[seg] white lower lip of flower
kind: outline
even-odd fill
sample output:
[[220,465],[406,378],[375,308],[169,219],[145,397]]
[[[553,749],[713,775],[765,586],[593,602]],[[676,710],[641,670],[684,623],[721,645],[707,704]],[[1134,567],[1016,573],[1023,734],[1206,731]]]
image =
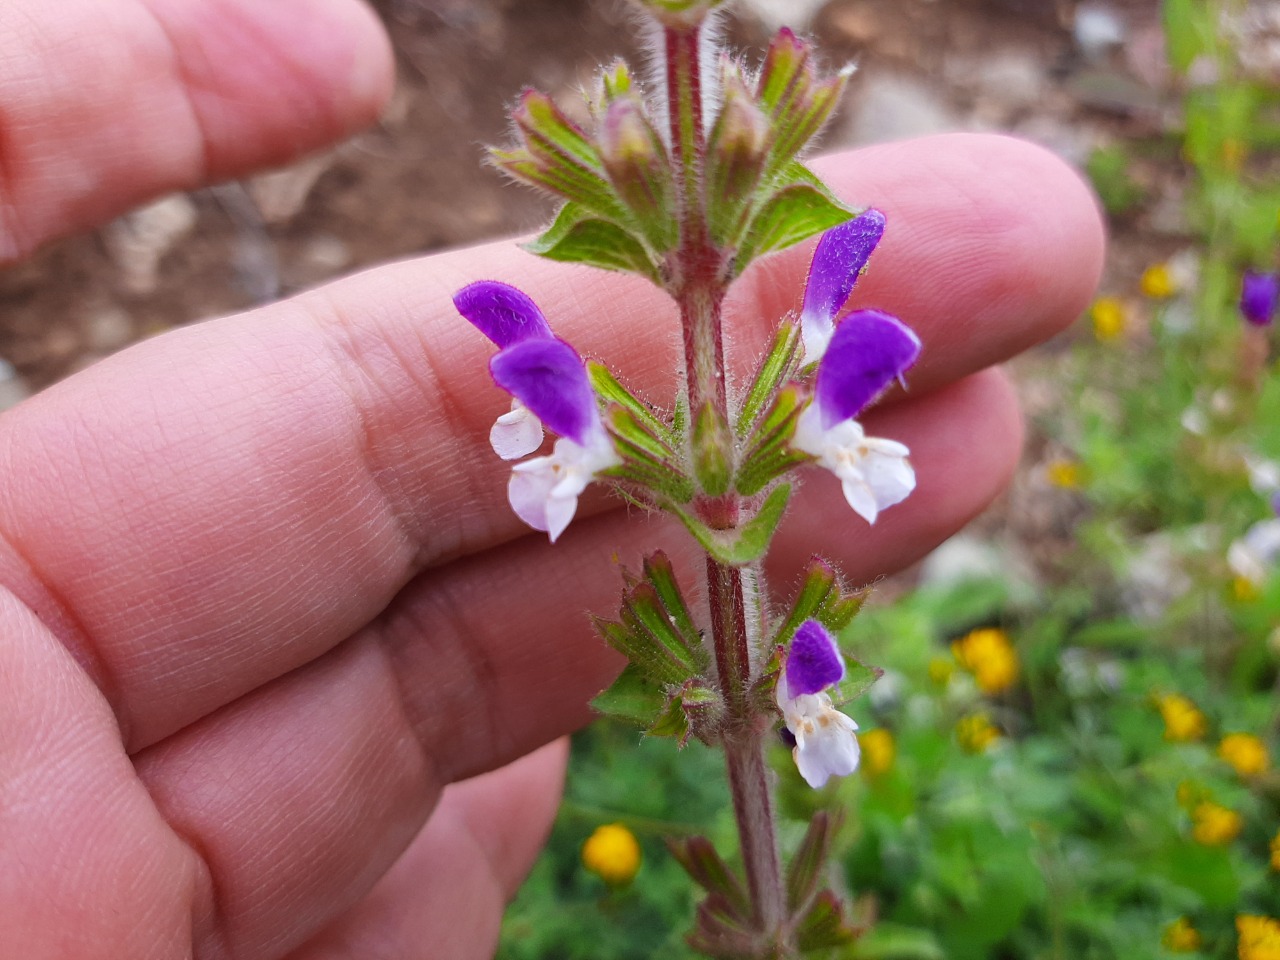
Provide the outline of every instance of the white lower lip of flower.
[[860,748],[856,737],[857,723],[846,715],[835,709],[829,696],[824,693],[804,695],[793,698],[785,696],[785,681],[779,681],[779,703],[787,727],[796,739],[793,758],[801,775],[810,786],[816,789],[822,787],[831,776],[846,776],[856,771],[860,758]]
[[544,435],[542,425],[536,416],[517,400],[513,400],[511,410],[497,418],[490,432],[489,438],[493,450],[504,460],[518,459],[536,451],[542,444]]
[[1228,549],[1227,562],[1234,573],[1258,585],[1265,583],[1270,570],[1280,558],[1280,518],[1256,522],[1240,540],[1234,541]]
[[891,440],[866,436],[862,427],[856,420],[846,420],[826,429],[822,428],[820,411],[814,402],[799,415],[792,443],[794,448],[817,458],[819,465],[831,471],[841,480],[843,493],[850,506],[869,523],[875,523],[879,512],[902,501],[915,489],[915,476],[908,459],[909,451],[905,445]]
[[593,434],[585,446],[563,437],[557,440],[550,456],[540,457],[515,465],[508,486],[509,501],[515,513],[534,529],[547,532],[552,543],[561,535],[576,513],[578,498],[597,473],[620,462],[607,436],[601,430]]

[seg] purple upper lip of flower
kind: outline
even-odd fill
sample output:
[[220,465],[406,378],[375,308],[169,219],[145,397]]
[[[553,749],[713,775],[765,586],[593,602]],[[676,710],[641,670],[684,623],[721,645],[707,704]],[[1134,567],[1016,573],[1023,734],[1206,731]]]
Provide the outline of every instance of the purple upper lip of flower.
[[469,285],[454,295],[454,303],[461,314],[501,349],[490,360],[490,371],[496,383],[515,397],[544,424],[559,435],[580,444],[586,444],[589,435],[601,425],[596,400],[582,359],[570,345],[554,336],[541,311],[527,295],[512,286],[494,281],[481,281]]
[[850,314],[836,328],[818,369],[815,387],[815,396],[825,429],[856,416],[894,381],[913,365],[920,353],[921,341],[908,327],[889,315],[878,311],[864,310]]
[[801,318],[829,326],[848,299],[859,276],[883,234],[886,222],[884,214],[872,207],[860,215],[824,233],[815,250],[806,286]]
[[797,630],[790,646],[786,661],[785,676],[788,694],[792,697],[818,693],[839,682],[844,677],[845,671],[844,663],[834,639],[822,624],[815,620],[806,620]]
[[1240,311],[1248,322],[1257,326],[1267,326],[1273,321],[1280,301],[1280,275],[1249,270],[1243,274],[1240,302]]
[[515,287],[496,281],[478,281],[463,288],[454,295],[454,304],[462,315],[502,350],[530,338],[550,339],[553,334],[544,316],[532,299]]

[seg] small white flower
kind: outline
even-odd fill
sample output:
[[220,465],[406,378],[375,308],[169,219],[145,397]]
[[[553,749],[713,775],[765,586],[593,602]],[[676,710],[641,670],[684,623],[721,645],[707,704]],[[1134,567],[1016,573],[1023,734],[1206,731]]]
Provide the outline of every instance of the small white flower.
[[1253,524],[1242,538],[1233,542],[1228,549],[1227,562],[1234,573],[1260,587],[1265,582],[1280,556],[1280,519],[1270,519]]
[[819,464],[834,473],[841,481],[844,495],[850,506],[869,523],[875,523],[879,512],[904,500],[915,488],[915,474],[908,460],[909,449],[904,445],[891,440],[866,436],[863,427],[855,420],[845,420],[824,431],[818,404],[812,404],[800,414],[791,444],[795,448],[817,458]]
[[542,444],[544,435],[542,424],[534,414],[517,399],[513,399],[510,411],[498,417],[491,429],[489,437],[492,448],[504,460],[518,459],[537,450]]
[[586,446],[564,437],[557,440],[551,455],[535,458],[515,465],[508,486],[509,501],[515,513],[534,529],[547,532],[552,543],[556,540],[575,515],[578,499],[596,474],[621,462],[603,428],[590,433]]
[[789,697],[785,678],[779,678],[777,690],[777,701],[787,727],[796,740],[793,757],[801,776],[814,789],[822,787],[831,776],[845,776],[855,772],[860,758],[860,748],[856,737],[857,723],[835,708],[829,695],[822,692]]

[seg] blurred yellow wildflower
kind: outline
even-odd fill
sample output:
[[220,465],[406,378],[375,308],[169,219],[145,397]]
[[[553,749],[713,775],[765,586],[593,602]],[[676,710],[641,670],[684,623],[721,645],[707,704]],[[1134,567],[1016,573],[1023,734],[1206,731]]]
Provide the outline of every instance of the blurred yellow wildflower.
[[1241,915],[1236,918],[1238,937],[1238,960],[1280,960],[1280,921],[1269,917],[1253,915]]
[[891,732],[883,728],[870,730],[856,735],[861,747],[861,767],[865,774],[872,777],[878,776],[886,772],[893,764],[896,753],[896,744]]
[[584,843],[581,852],[582,863],[587,870],[595,874],[611,886],[621,886],[630,882],[635,876],[641,864],[641,849],[633,833],[621,824],[616,823],[599,826]]
[[1247,576],[1237,575],[1230,582],[1231,598],[1238,602],[1245,603],[1256,601],[1260,595],[1259,586]]
[[955,671],[955,665],[952,660],[944,657],[933,657],[928,664],[928,674],[931,681],[941,687],[946,687]]
[[1179,953],[1188,952],[1194,952],[1200,949],[1202,945],[1202,937],[1186,917],[1181,917],[1166,927],[1161,940],[1161,944],[1170,951]]
[[1278,831],[1275,837],[1273,837],[1270,843],[1270,865],[1273,870],[1280,872],[1280,831]]
[[1143,273],[1139,282],[1139,288],[1144,297],[1152,299],[1166,299],[1174,295],[1177,291],[1177,285],[1172,271],[1167,263],[1162,262],[1149,266]]
[[1199,803],[1209,798],[1211,794],[1201,785],[1189,780],[1184,780],[1179,783],[1176,790],[1176,799],[1179,806],[1187,810],[1191,810]]
[[1127,308],[1119,298],[1107,296],[1096,299],[1090,309],[1090,317],[1092,321],[1095,337],[1102,342],[1111,342],[1123,334],[1127,325]]
[[1223,165],[1228,172],[1237,173],[1241,170],[1249,154],[1249,145],[1239,138],[1227,138],[1223,141],[1221,149]]
[[956,725],[957,739],[963,749],[971,753],[982,753],[1000,738],[1000,732],[992,723],[986,714],[978,713],[961,718]]
[[1191,742],[1203,739],[1206,733],[1207,723],[1205,716],[1191,700],[1179,694],[1168,694],[1157,697],[1156,701],[1165,725],[1164,739],[1174,742]]
[[1192,812],[1192,836],[1195,841],[1206,846],[1224,846],[1232,842],[1240,833],[1243,827],[1243,819],[1239,813],[1215,803],[1206,801],[1197,805]]
[[1081,485],[1081,471],[1079,463],[1072,460],[1060,458],[1050,461],[1046,468],[1047,477],[1051,485],[1063,489],[1078,489]]
[[1265,743],[1257,736],[1246,733],[1232,733],[1223,737],[1218,749],[1218,756],[1234,768],[1240,777],[1253,777],[1265,772],[1269,765],[1269,755]]
[[952,644],[953,653],[960,665],[972,672],[979,688],[986,694],[997,694],[1006,690],[1016,682],[1019,674],[1019,663],[1017,655],[1005,631],[998,628],[981,628],[972,631]]

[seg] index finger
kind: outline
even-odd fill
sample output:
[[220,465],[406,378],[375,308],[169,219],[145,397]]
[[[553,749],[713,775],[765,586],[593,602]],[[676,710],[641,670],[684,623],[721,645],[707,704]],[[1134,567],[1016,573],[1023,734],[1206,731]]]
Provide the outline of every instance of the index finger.
[[[505,502],[506,467],[488,450],[487,427],[506,402],[487,380],[488,344],[454,313],[449,295],[465,282],[485,276],[515,280],[540,303],[559,334],[604,360],[654,400],[671,396],[678,336],[671,304],[642,282],[536,261],[506,243],[376,270],[275,307],[173,333],[118,355],[34,399],[0,420],[0,460],[10,481],[0,497],[3,579],[57,631],[109,698],[134,750],[327,651],[377,615],[416,571],[524,534]],[[1093,205],[1076,176],[1040,149],[1001,138],[960,136],[888,146],[832,158],[822,165],[838,192],[885,208],[891,224],[862,295],[917,327],[928,351],[912,388],[921,393],[962,377],[1056,331],[1076,314],[1093,288],[1101,255],[1101,235]],[[798,249],[767,262],[730,305],[729,320],[743,341],[757,337],[798,299],[807,255]]]

